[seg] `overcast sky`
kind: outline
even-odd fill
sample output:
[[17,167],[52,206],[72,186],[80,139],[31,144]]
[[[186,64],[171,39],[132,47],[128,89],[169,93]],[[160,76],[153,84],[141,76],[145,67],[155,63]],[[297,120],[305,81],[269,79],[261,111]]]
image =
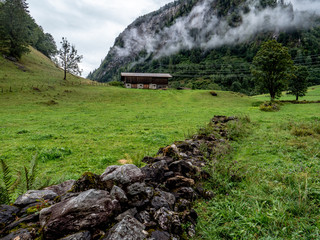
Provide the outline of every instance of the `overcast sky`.
[[58,50],[60,46],[61,37],[66,37],[70,43],[74,44],[79,54],[83,55],[83,60],[80,66],[83,71],[82,76],[86,77],[89,72],[100,66],[101,61],[107,54],[109,50],[113,45],[116,37],[131,23],[138,17],[158,9],[173,0],[26,0],[29,4],[29,9],[31,16],[35,19],[37,23],[43,27],[45,32],[52,34],[57,44]]

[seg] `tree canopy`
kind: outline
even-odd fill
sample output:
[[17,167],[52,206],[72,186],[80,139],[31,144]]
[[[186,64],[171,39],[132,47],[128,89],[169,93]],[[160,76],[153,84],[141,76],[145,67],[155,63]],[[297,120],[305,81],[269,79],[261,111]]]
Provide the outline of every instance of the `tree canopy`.
[[288,94],[290,94],[296,96],[296,101],[300,100],[299,99],[299,97],[303,97],[307,93],[308,87],[308,81],[307,79],[309,75],[308,70],[305,66],[295,66],[293,69],[292,76],[289,82],[288,90],[289,90]]
[[281,96],[281,92],[287,89],[289,79],[291,75],[290,72],[293,66],[293,62],[287,48],[283,46],[275,40],[270,40],[264,43],[263,43],[260,49],[254,58],[251,70],[257,86],[261,93],[266,93],[266,92],[270,93],[271,100]]

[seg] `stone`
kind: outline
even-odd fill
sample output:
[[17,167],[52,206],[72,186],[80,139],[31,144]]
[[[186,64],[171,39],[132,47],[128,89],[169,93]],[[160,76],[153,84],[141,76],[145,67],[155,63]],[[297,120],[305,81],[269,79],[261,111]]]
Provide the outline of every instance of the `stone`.
[[18,197],[14,204],[15,205],[19,207],[24,207],[31,204],[41,201],[46,200],[51,200],[55,199],[58,195],[54,192],[50,190],[29,190],[24,194]]
[[19,208],[18,208],[14,206],[4,205],[0,205],[0,229],[2,229],[7,225],[14,221],[17,214],[20,211]]
[[181,175],[189,178],[196,175],[198,171],[199,170],[195,167],[189,162],[184,160],[180,160],[180,161],[173,162],[173,163],[169,165],[170,172],[171,171],[181,174]]
[[124,185],[128,185],[132,184],[136,182],[142,182],[144,179],[144,175],[140,169],[136,166],[132,164],[125,164],[127,165],[117,166],[111,166],[107,168],[105,172],[101,175],[101,180],[105,182],[106,181],[112,181],[118,184]]
[[120,203],[116,200],[111,198],[107,191],[91,189],[80,194],[76,197],[67,200],[56,204],[48,208],[41,210],[40,215],[40,223],[43,228],[44,235],[46,239],[56,239],[66,234],[72,234],[86,229],[93,228],[99,225],[110,223],[112,220],[114,215],[120,211]]
[[160,208],[154,215],[154,218],[158,223],[161,228],[165,231],[173,232],[174,234],[178,234],[182,232],[182,228],[180,220],[178,214],[168,209],[163,207],[164,208]]
[[180,188],[176,190],[175,189],[175,194],[177,197],[186,199],[190,201],[195,201],[193,200],[197,199],[198,195],[196,193],[193,189],[194,188],[188,187],[182,187]]
[[13,222],[6,226],[3,232],[7,232],[12,230],[13,229],[17,228],[19,225],[24,224],[32,223],[40,221],[39,220],[39,213],[36,213],[29,215],[25,217],[20,218],[17,220]]
[[113,184],[112,182],[104,181],[106,182],[101,181],[100,176],[96,174],[89,172],[87,172],[83,174],[80,179],[77,180],[73,185],[71,191],[74,192],[81,192],[86,191],[91,189],[106,190],[111,190],[113,186]]
[[162,231],[154,231],[151,233],[151,237],[147,240],[170,240],[171,238],[170,234],[168,232]]
[[150,212],[144,211],[142,211],[136,214],[136,218],[143,224],[146,226],[150,223],[151,219],[151,217],[149,213]]
[[121,221],[127,216],[131,216],[133,217],[138,213],[137,208],[132,208],[122,213],[115,218],[117,221]]
[[175,176],[177,177],[169,178],[166,182],[166,187],[169,189],[175,189],[181,187],[190,187],[194,185],[195,183],[193,179],[184,177],[182,176]]
[[111,189],[110,195],[112,198],[117,199],[120,203],[124,203],[128,201],[128,199],[125,193],[121,188],[117,186],[113,186],[112,191]]
[[160,183],[164,181],[165,177],[165,172],[169,170],[167,163],[165,160],[160,160],[162,161],[159,161],[141,168],[141,170],[145,176],[146,183],[147,182],[155,183],[154,185],[160,184]]
[[86,232],[81,232],[71,235],[68,236],[60,239],[61,240],[91,240],[91,235],[89,231],[84,231]]
[[58,195],[60,196],[65,194],[70,190],[71,190],[72,187],[76,181],[74,180],[70,180],[66,181],[60,184],[51,186],[45,188],[44,190],[50,190],[54,192]]
[[25,229],[20,229],[16,231],[11,233],[8,235],[0,239],[3,240],[32,240],[33,238],[29,231]]
[[143,240],[146,238],[147,234],[148,233],[143,230],[145,229],[144,225],[139,222],[138,220],[131,216],[126,216],[122,221],[117,224],[112,228],[110,230],[107,236],[108,237],[103,238],[103,240]]
[[179,199],[179,200],[176,204],[174,210],[174,211],[178,212],[182,212],[186,210],[191,208],[191,202],[185,199]]
[[144,183],[137,182],[127,187],[127,194],[132,196],[137,195],[143,193],[145,193],[146,189],[146,187],[145,183]]
[[179,159],[179,151],[176,145],[175,144],[171,144],[173,145],[170,145],[159,150],[158,155],[161,154],[163,156],[171,157],[175,159]]
[[156,209],[158,209],[164,207],[170,209],[172,209],[174,204],[175,204],[176,199],[174,195],[171,193],[159,190],[160,189],[156,189],[157,193],[155,197],[153,198],[151,202],[151,206]]

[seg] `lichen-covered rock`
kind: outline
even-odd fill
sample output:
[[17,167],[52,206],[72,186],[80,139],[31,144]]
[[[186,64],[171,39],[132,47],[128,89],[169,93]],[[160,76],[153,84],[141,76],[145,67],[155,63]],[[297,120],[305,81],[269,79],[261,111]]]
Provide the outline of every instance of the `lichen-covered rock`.
[[161,228],[165,231],[167,231],[171,232],[175,234],[178,234],[182,232],[182,228],[181,223],[179,216],[176,212],[170,211],[169,209],[162,207],[164,208],[160,208],[154,215],[154,218],[158,223]]
[[117,166],[109,166],[101,176],[101,179],[103,182],[112,181],[123,186],[132,184],[136,182],[142,182],[144,179],[144,175],[141,170],[136,166],[132,164],[125,164],[127,165]]
[[117,221],[121,221],[127,216],[131,216],[133,217],[138,213],[137,208],[132,208],[122,213],[115,218]]
[[99,175],[89,172],[87,172],[83,174],[80,179],[77,180],[73,185],[71,189],[72,192],[81,192],[86,191],[92,189],[107,190],[111,190],[113,186],[113,184],[107,181],[103,182],[103,180],[102,182]]
[[145,178],[146,182],[151,183],[155,185],[161,184],[165,179],[165,175],[166,171],[169,171],[168,165],[166,161],[165,160],[161,160],[153,163],[142,168],[141,169],[141,170],[145,176]]
[[125,193],[121,188],[117,186],[113,186],[112,191],[111,189],[110,195],[112,198],[117,199],[120,203],[124,203],[128,201],[128,199]]
[[58,195],[63,195],[67,193],[72,187],[76,181],[74,180],[70,180],[66,181],[60,184],[51,186],[45,188],[44,190],[50,190],[54,192]]
[[43,228],[44,234],[46,239],[56,239],[66,234],[74,233],[97,226],[102,224],[106,224],[112,221],[114,215],[120,211],[120,203],[116,200],[111,198],[107,191],[91,189],[80,194],[78,196],[54,205],[49,208],[43,209],[40,213],[40,223]]
[[135,182],[137,183],[131,184],[131,185],[127,187],[127,194],[132,196],[137,195],[143,193],[147,192],[146,191],[146,187],[145,183]]
[[147,239],[150,240],[169,240],[171,239],[171,235],[167,232],[163,231],[154,231],[151,233],[151,237]]
[[159,190],[160,189],[156,189],[156,193],[154,197],[151,202],[151,206],[156,209],[158,209],[164,207],[169,209],[173,209],[173,205],[174,205],[176,200],[175,196],[171,193]]
[[89,231],[84,231],[86,232],[81,232],[71,235],[68,236],[60,239],[61,240],[91,240],[91,235]]
[[146,238],[147,234],[148,233],[143,230],[145,229],[144,225],[139,222],[138,220],[131,216],[126,216],[122,221],[117,224],[112,228],[110,230],[108,234],[104,239],[105,240],[143,240]]
[[15,220],[15,218],[16,214],[20,211],[19,208],[18,208],[14,206],[4,205],[0,205],[0,229],[3,229],[5,225],[7,225]]
[[169,189],[175,189],[181,187],[190,187],[194,186],[195,183],[193,179],[184,177],[182,176],[177,176],[175,177],[169,178],[166,182],[166,187]]
[[0,239],[3,240],[32,240],[33,238],[29,231],[25,229],[20,229],[18,230],[13,232],[6,236]]
[[170,164],[169,167],[170,170],[181,175],[189,178],[194,176],[198,173],[198,169],[194,166],[193,166],[191,162],[186,161],[182,160],[178,161],[177,161]]
[[31,204],[44,200],[51,200],[55,199],[58,195],[54,192],[50,190],[29,190],[24,194],[18,197],[14,204],[15,205],[19,207],[24,207]]

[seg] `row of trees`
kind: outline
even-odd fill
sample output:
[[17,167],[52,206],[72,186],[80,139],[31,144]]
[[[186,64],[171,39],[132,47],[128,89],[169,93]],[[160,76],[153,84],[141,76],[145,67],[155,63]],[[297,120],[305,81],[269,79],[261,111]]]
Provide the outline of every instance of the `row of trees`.
[[307,79],[308,77],[308,71],[306,67],[302,66],[294,65],[290,55],[287,48],[283,46],[275,40],[271,40],[262,44],[262,45],[256,56],[254,57],[252,66],[251,71],[257,86],[261,92],[266,93],[266,92],[270,93],[271,100],[281,96],[282,91],[288,90],[288,93],[296,96],[296,100],[305,95],[307,91],[308,85]]
[[84,56],[78,55],[74,45],[71,45],[66,38],[62,38],[61,45],[61,49],[57,50],[56,44],[51,34],[44,32],[41,26],[37,25],[34,19],[29,15],[27,0],[6,0],[4,1],[0,1],[0,51],[3,55],[17,59],[20,59],[22,55],[29,52],[29,46],[31,46],[38,50],[48,57],[55,61],[57,65],[64,69],[64,80],[67,76],[67,72],[74,74],[81,74],[78,64]]

